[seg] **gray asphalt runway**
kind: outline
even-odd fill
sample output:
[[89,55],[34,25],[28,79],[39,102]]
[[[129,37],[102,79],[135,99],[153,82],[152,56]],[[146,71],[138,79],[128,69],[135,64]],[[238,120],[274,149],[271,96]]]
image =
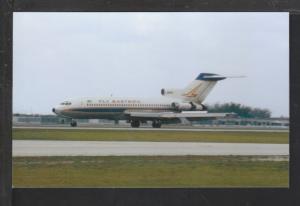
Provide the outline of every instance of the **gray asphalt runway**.
[[229,129],[221,128],[198,128],[192,127],[184,128],[186,127],[176,128],[157,128],[143,127],[139,128],[121,127],[76,127],[54,126],[16,126],[12,128],[27,129],[47,129],[60,130],[58,129],[69,130],[110,130],[123,131],[121,130],[130,131],[184,131],[215,132],[226,132],[224,131],[231,132],[289,132],[289,130],[283,129],[251,129],[227,128]]
[[40,140],[42,141],[30,140],[13,140],[13,156],[137,156],[154,156],[163,155],[167,156],[180,155],[210,155],[214,156],[233,155],[289,155],[289,144],[261,144],[239,143],[198,143],[176,142],[129,142],[107,141],[48,141]]

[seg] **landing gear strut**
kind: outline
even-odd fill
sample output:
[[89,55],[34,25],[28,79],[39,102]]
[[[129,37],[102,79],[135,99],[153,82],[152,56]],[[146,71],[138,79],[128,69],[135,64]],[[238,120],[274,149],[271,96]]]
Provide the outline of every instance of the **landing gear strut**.
[[72,120],[70,124],[72,128],[73,127],[76,127],[77,126],[77,122],[74,120]]
[[152,123],[152,127],[155,128],[160,128],[161,126],[161,121],[157,120],[154,120]]
[[140,126],[140,122],[137,120],[132,120],[131,123],[131,127],[136,128],[138,128]]

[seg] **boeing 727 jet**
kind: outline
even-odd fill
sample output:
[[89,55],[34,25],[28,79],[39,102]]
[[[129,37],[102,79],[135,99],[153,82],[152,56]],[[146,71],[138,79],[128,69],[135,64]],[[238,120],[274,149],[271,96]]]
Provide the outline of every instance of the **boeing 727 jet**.
[[187,119],[188,120],[195,120],[203,118],[213,118],[226,116],[226,114],[220,113],[207,113],[207,108],[202,103],[218,81],[225,79],[226,77],[210,73],[202,73],[184,89],[161,89],[161,95],[165,97],[157,100],[151,99],[127,98],[117,98],[113,97],[103,98],[88,98],[62,102],[59,106],[52,109],[53,112],[59,116],[72,119],[71,124],[72,127],[76,127],[77,123],[74,119],[98,119],[121,120],[126,120],[131,123],[131,127],[139,127],[141,122],[152,121],[152,126],[155,128],[160,128],[163,121],[167,121]]

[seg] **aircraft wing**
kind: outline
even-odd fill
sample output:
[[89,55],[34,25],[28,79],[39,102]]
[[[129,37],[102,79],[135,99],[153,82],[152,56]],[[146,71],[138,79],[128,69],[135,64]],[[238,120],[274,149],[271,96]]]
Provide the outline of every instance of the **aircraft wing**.
[[232,116],[234,116],[234,113],[213,113],[193,112],[182,112],[178,113],[172,112],[141,112],[127,111],[126,114],[137,119],[149,119],[147,120],[156,119],[175,119],[186,118],[191,120],[204,119],[209,119],[222,118]]

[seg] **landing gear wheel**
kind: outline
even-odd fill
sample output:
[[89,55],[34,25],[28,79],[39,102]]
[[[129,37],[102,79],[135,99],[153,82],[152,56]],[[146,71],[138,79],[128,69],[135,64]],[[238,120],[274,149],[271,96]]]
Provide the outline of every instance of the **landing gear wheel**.
[[136,128],[138,128],[140,126],[140,122],[138,120],[135,120],[131,121],[131,127]]
[[76,127],[77,126],[77,122],[72,120],[70,124],[71,126],[72,127]]
[[161,122],[159,121],[153,121],[152,123],[152,127],[155,128],[161,128]]

